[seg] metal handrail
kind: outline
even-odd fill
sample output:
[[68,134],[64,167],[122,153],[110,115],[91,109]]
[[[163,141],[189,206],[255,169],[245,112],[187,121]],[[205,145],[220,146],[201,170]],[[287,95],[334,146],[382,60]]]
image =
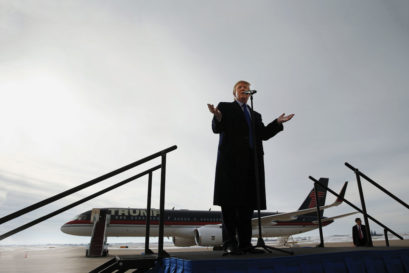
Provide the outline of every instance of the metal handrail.
[[147,203],[148,215],[146,225],[146,231],[145,245],[146,249],[149,249],[150,210],[152,178],[152,172],[158,169],[161,169],[160,202],[159,236],[158,241],[159,248],[158,251],[158,259],[168,256],[168,255],[163,249],[164,221],[165,188],[166,166],[166,154],[178,148],[175,145],[158,152],[101,176],[73,188],[17,211],[1,218],[0,219],[0,224],[2,224],[41,207],[88,187],[128,170],[158,157],[161,157],[161,164],[147,170],[131,177],[80,200],[64,207],[10,231],[4,234],[0,235],[0,241],[12,235],[28,228],[65,211],[87,201],[121,186],[145,175],[149,173],[148,196],[148,205]]
[[[329,192],[336,196],[350,206],[361,213],[364,214],[364,212],[349,201],[332,190],[324,185],[320,182],[311,176],[309,176],[309,179],[318,184]],[[400,239],[403,240],[403,237],[398,234],[388,227],[383,224],[373,217],[371,215],[367,214],[368,219],[369,218],[376,223],[381,226],[386,230],[390,232]]]
[[[409,209],[409,205],[404,202],[393,194],[377,183],[363,173],[353,166],[347,162],[345,162],[345,165],[352,170],[353,170],[356,176],[358,189],[359,191],[362,209],[364,213],[364,219],[366,227],[366,232],[368,239],[368,244],[369,246],[373,246],[372,237],[370,233],[369,221],[368,220],[366,207],[364,195],[362,187],[361,178],[362,177],[376,187],[394,199],[402,205]],[[387,236],[387,231],[385,228],[384,232],[386,245],[389,246],[388,235]]]
[[367,176],[358,169],[353,166],[347,162],[345,162],[345,165],[352,170],[357,174],[362,177],[369,182],[382,191],[398,202],[402,205],[409,209],[409,205],[400,199],[383,187]]
[[81,204],[103,194],[121,186],[130,182],[147,174],[151,174],[152,172],[161,168],[161,164],[156,166],[138,174],[131,177],[111,186],[106,188],[80,200],[73,203],[55,211],[37,219],[21,226],[6,233],[0,235],[0,241],[10,236],[26,229],[32,226],[44,221],[65,211]]
[[13,219],[44,206],[60,199],[81,190],[91,186],[109,178],[126,171],[137,166],[147,162],[153,159],[164,155],[178,148],[175,145],[168,148],[158,152],[139,160],[113,171],[91,180],[73,188],[65,191],[46,199],[22,209],[1,218],[0,219],[0,224],[2,224]]

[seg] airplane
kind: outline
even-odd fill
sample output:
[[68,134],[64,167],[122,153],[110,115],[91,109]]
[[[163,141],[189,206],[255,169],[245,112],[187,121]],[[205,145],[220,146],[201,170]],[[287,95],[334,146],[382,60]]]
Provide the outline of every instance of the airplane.
[[[179,247],[200,246],[216,248],[222,246],[222,216],[221,211],[201,210],[176,210],[165,210],[164,219],[164,237],[171,237],[175,246]],[[90,210],[80,214],[72,220],[66,223],[61,227],[61,231],[67,234],[82,236],[93,236],[94,222],[98,220],[99,214],[106,215],[104,237],[104,244],[106,244],[106,237],[113,236],[118,237],[145,236],[146,229],[147,209],[121,208],[102,208]],[[261,212],[262,237],[288,237],[292,235],[306,232],[318,228],[318,218],[316,208],[315,192],[313,188],[297,211],[289,212]],[[324,209],[340,205],[343,200],[339,198],[329,205],[325,206],[326,194],[326,190],[317,184],[318,201],[320,206],[320,213],[322,220],[322,226],[326,226],[332,223],[335,219],[348,216],[356,213],[356,212],[344,214],[332,217],[323,217]],[[158,236],[159,232],[159,210],[152,209],[150,215],[151,222],[150,233],[151,236]],[[253,232],[253,237],[258,237],[258,223],[257,212],[254,212],[252,220]],[[348,182],[346,181],[339,194],[342,198],[345,194]],[[319,182],[326,186],[328,185],[328,178],[320,178]]]

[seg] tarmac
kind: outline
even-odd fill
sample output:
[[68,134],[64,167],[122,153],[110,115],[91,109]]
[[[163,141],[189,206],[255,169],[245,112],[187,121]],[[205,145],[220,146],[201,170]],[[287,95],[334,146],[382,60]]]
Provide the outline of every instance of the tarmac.
[[[85,257],[85,246],[39,246],[35,247],[25,246],[0,246],[0,272],[15,273],[37,272],[50,273],[72,273],[89,272],[102,264],[116,256],[127,255],[139,255],[144,251],[140,249],[124,248],[115,248],[109,249],[109,255],[106,257],[90,258]],[[342,243],[326,243],[324,249],[320,248],[315,248],[315,244],[303,244],[301,248],[297,247],[289,248],[289,250],[294,250],[295,254],[301,253],[306,250],[313,253],[317,252],[353,251],[358,249],[352,247],[352,243],[346,242]],[[164,249],[172,255],[185,255],[199,258],[201,254],[192,252],[205,251],[210,252],[211,248],[172,248]],[[392,248],[401,247],[409,247],[409,240],[391,240],[390,244]],[[385,242],[381,240],[374,242],[375,248],[385,249]],[[204,253],[204,256],[221,257],[222,252],[213,252],[211,253]],[[279,255],[275,253],[272,255]]]

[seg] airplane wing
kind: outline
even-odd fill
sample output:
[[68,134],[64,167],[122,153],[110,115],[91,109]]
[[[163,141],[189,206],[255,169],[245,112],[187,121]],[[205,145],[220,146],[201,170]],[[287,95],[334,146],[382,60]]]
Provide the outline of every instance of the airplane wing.
[[[312,208],[304,209],[286,213],[280,213],[272,215],[261,217],[261,224],[271,224],[271,222],[276,221],[289,221],[294,220],[300,215],[308,214],[314,212],[316,212],[316,207]],[[339,194],[342,198],[337,198],[337,200],[333,203],[329,205],[320,207],[320,210],[323,210],[332,207],[340,205],[343,201],[343,196],[344,197],[346,190],[348,182],[345,182],[345,183]],[[252,225],[254,226],[258,225],[258,218],[253,218],[252,221]]]
[[[350,213],[344,214],[332,217],[322,219],[321,222],[325,222],[332,221],[332,220],[348,216],[358,213],[359,212],[352,212]],[[312,223],[317,224],[318,224],[318,220],[314,220],[316,221],[312,221]]]

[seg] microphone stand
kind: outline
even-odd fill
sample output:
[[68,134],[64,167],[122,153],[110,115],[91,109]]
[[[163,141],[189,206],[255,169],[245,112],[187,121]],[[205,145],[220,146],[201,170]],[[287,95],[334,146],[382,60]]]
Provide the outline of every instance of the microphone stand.
[[272,253],[272,249],[278,251],[291,255],[295,254],[293,252],[273,247],[266,245],[262,236],[261,217],[260,211],[261,205],[260,181],[258,157],[256,143],[255,124],[255,118],[253,104],[253,93],[250,94],[251,106],[251,120],[252,120],[251,124],[252,128],[253,142],[253,147],[254,167],[256,187],[257,199],[258,222],[258,236],[257,245],[252,247],[252,249],[262,248],[269,253]]

